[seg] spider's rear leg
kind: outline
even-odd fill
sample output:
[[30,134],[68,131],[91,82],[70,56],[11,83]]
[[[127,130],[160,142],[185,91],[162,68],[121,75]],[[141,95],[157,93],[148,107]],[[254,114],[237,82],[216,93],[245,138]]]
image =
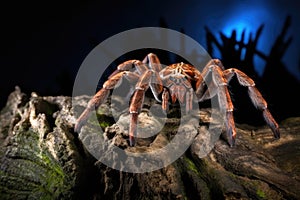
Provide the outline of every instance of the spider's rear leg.
[[77,120],[74,129],[75,132],[79,133],[83,125],[85,124],[89,117],[92,111],[98,108],[107,98],[109,94],[111,89],[115,89],[114,88],[119,86],[121,83],[122,78],[125,77],[129,82],[136,83],[139,77],[138,75],[132,72],[128,71],[119,71],[112,76],[108,77],[110,78],[103,84],[102,90],[101,88],[89,101],[86,108],[85,109]]
[[232,78],[234,74],[237,76],[238,81],[240,85],[248,87],[248,90],[249,96],[254,106],[258,109],[262,111],[263,115],[264,118],[267,124],[271,129],[275,138],[280,138],[279,126],[269,111],[267,107],[267,103],[258,90],[255,86],[255,84],[253,80],[240,70],[233,68],[224,71],[224,75],[228,81],[229,82],[231,78]]

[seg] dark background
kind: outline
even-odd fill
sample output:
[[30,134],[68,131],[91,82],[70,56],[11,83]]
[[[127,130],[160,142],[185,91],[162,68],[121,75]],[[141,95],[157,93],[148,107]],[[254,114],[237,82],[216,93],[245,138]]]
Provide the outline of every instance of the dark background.
[[[251,33],[253,38],[260,25],[265,24],[255,47],[265,56],[271,55],[271,51],[283,30],[285,21],[290,15],[290,23],[276,49],[279,53],[275,53],[268,57],[269,62],[268,69],[264,60],[255,55],[253,66],[254,72],[248,75],[258,82],[258,87],[268,102],[270,110],[279,121],[291,116],[299,116],[299,91],[300,69],[300,6],[298,2],[293,0],[267,1],[256,0],[252,1],[227,1],[217,0],[203,1],[199,0],[183,1],[160,1],[156,0],[148,1],[111,1],[76,0],[74,1],[42,1],[38,2],[28,1],[18,2],[14,1],[2,2],[0,7],[1,39],[0,64],[1,68],[0,79],[0,109],[4,106],[8,96],[14,89],[16,85],[20,86],[21,90],[26,93],[36,92],[41,95],[71,95],[73,83],[78,69],[85,58],[94,47],[102,41],[116,34],[129,29],[146,26],[163,26],[183,32],[197,41],[206,48],[208,48],[207,35],[208,28],[218,41],[222,41],[221,31],[225,37],[229,38],[235,29],[237,34],[237,40],[241,39],[241,34],[245,29],[245,42],[249,39]],[[238,120],[250,122],[255,118],[257,114],[249,115],[250,111],[256,108],[237,104],[245,100],[233,95],[237,90],[232,92]],[[215,46],[212,57],[222,58],[222,55]],[[233,67],[237,67],[234,62],[225,62]],[[269,71],[266,76],[263,76],[267,69]]]

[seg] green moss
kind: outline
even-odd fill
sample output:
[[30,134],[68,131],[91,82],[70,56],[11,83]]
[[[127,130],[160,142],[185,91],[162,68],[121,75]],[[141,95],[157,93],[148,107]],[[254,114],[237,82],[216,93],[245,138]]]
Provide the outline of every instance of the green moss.
[[63,170],[59,164],[52,158],[50,158],[50,155],[48,155],[44,152],[40,154],[40,157],[43,163],[50,169],[53,169],[51,170],[53,175],[56,175],[62,178],[64,178],[64,174]]
[[44,192],[46,196],[44,197],[49,197],[50,200],[51,199],[58,199],[62,196],[70,196],[64,193],[70,193],[70,191],[72,186],[74,185],[72,177],[68,176],[64,170],[61,164],[58,160],[56,160],[48,150],[42,147],[38,155],[38,156],[43,167],[44,168],[46,168],[45,175],[44,177],[43,175],[43,184],[38,188],[39,192]]
[[100,125],[103,130],[107,127],[111,125],[110,123],[105,121],[101,121],[100,124]]
[[266,196],[265,192],[260,189],[257,189],[256,193],[258,197],[262,198],[263,199],[267,198],[266,197]]
[[108,116],[104,114],[99,114],[97,113],[96,117],[98,118],[90,117],[90,119],[88,121],[89,124],[93,126],[97,126],[101,125],[99,126],[103,129],[101,130],[105,130],[105,128],[114,124],[115,122],[113,118]]
[[186,161],[188,169],[194,172],[198,175],[200,175],[200,174],[196,166],[189,158],[185,157],[184,158],[185,162]]
[[[26,129],[21,125],[16,131],[19,133],[11,139],[13,144],[5,163],[6,167],[0,168],[0,193],[6,194],[5,200],[13,197],[16,193],[30,199],[60,199],[63,197],[69,197],[71,194],[71,189],[74,185],[73,178],[67,175],[58,160],[56,160],[46,147],[40,146],[39,135],[32,128]],[[18,146],[13,147],[15,143]],[[19,159],[10,159],[14,157]]]

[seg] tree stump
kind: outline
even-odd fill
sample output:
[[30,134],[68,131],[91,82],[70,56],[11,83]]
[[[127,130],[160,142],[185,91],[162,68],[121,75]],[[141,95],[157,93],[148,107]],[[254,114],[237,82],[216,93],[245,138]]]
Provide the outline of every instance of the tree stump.
[[[203,108],[199,113],[200,123],[195,126],[197,133],[188,149],[175,161],[164,167],[156,170],[143,173],[132,173],[111,168],[95,158],[92,152],[88,151],[89,145],[97,145],[92,139],[93,133],[97,134],[97,127],[102,127],[104,131],[101,136],[106,145],[100,146],[98,153],[105,159],[110,159],[114,162],[118,162],[117,157],[106,157],[110,151],[117,147],[124,150],[125,154],[152,151],[162,148],[168,144],[176,133],[173,129],[178,125],[180,119],[176,118],[176,114],[170,116],[159,133],[148,138],[139,139],[136,147],[128,147],[128,131],[122,127],[122,122],[128,121],[128,114],[121,114],[116,124],[106,103],[99,108],[96,119],[90,119],[80,134],[74,133],[74,107],[83,109],[89,98],[84,96],[72,98],[63,96],[39,96],[33,93],[30,97],[22,93],[18,87],[10,95],[6,105],[2,110],[0,116],[0,199],[204,199],[300,199],[300,117],[286,119],[280,123],[281,139],[274,141],[272,132],[267,126],[255,127],[244,124],[237,124],[237,134],[236,145],[231,148],[223,137],[218,138],[212,150],[208,152],[206,156],[200,155],[203,142],[209,133],[207,124],[213,121],[217,125],[219,120],[210,118],[210,110]],[[140,114],[139,121],[153,123],[153,127],[159,126],[160,122],[153,120],[146,114]],[[131,166],[138,169],[146,164],[142,162],[138,163],[131,162]],[[142,113],[148,113],[146,107]],[[190,133],[188,126],[185,132]],[[221,124],[216,128],[222,128]]]

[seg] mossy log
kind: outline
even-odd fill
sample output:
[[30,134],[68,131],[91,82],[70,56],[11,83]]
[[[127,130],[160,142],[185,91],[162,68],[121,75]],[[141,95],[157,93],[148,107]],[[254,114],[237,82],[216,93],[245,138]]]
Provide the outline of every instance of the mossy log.
[[[105,104],[100,107],[97,113],[97,119],[90,119],[79,135],[74,132],[75,117],[73,108],[83,109],[89,98],[84,96],[74,98],[62,96],[50,97],[42,97],[35,94],[28,96],[17,88],[9,97],[6,105],[2,110],[0,116],[0,199],[204,199],[300,199],[300,134],[300,118],[290,118],[280,123],[281,140],[273,140],[271,131],[267,126],[255,127],[244,124],[237,124],[237,134],[236,145],[231,148],[223,137],[218,138],[212,150],[205,156],[199,154],[202,143],[208,133],[207,124],[213,120],[216,125],[219,120],[210,118],[210,109],[204,109],[199,113],[200,121],[196,128],[197,132],[193,141],[185,153],[174,162],[160,169],[143,173],[133,173],[121,171],[110,167],[97,160],[88,149],[90,145],[95,145],[91,132],[95,132],[100,124],[104,131],[101,136],[106,145],[99,147],[99,153],[107,160],[106,153],[117,147],[122,149],[126,152],[145,152],[165,147],[176,133],[173,129],[178,125],[180,119],[176,118],[176,114],[170,116],[159,133],[149,138],[143,138],[139,139],[136,147],[128,147],[128,132],[121,125],[129,120],[127,112],[120,114],[117,123],[111,112],[111,107]],[[160,121],[149,120],[149,115],[141,114],[139,120],[159,127]],[[139,168],[144,163],[129,163],[134,167]],[[147,113],[147,104],[142,112]]]

